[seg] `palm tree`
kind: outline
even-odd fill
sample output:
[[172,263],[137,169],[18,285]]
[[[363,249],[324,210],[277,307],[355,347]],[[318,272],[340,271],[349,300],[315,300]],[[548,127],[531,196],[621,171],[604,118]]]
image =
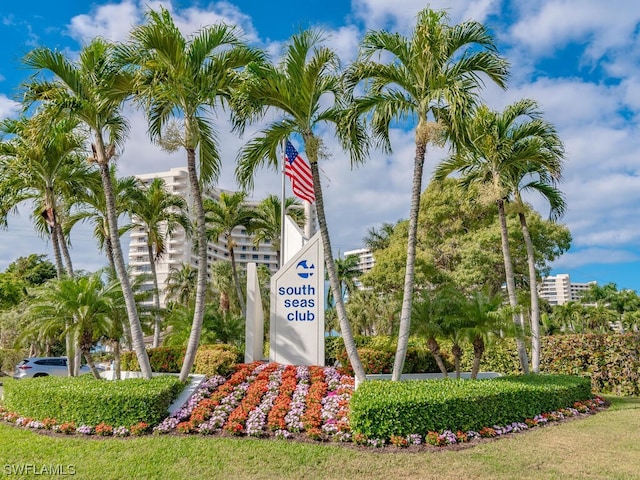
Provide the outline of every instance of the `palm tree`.
[[[534,373],[539,373],[540,365],[540,310],[538,298],[536,263],[533,245],[525,213],[527,209],[521,195],[521,191],[536,191],[546,198],[550,205],[550,218],[557,221],[564,213],[566,205],[563,195],[554,185],[556,181],[544,165],[538,164],[533,158],[531,163],[520,171],[516,170],[513,180],[512,195],[515,202],[526,248],[529,276],[529,282],[531,305],[532,369]],[[548,151],[548,147],[541,147]],[[559,172],[552,175],[559,176]]]
[[237,294],[237,289],[234,296],[235,285],[232,266],[230,262],[222,261],[217,261],[212,264],[211,270],[212,278],[212,288],[213,292],[218,294],[219,302],[219,309],[222,314],[228,314],[231,310],[231,301]]
[[[265,199],[260,202],[256,208],[253,226],[254,243],[256,246],[262,243],[270,242],[276,252],[276,264],[280,266],[281,250],[281,221],[282,217],[281,202],[278,196],[274,195],[268,195]],[[303,227],[306,220],[304,211],[299,201],[294,197],[289,197],[285,199],[285,213],[291,217],[298,226]]]
[[560,325],[563,332],[578,333],[585,333],[585,307],[578,302],[570,301],[564,304],[554,306],[552,314],[555,323]]
[[[416,253],[417,229],[423,171],[427,144],[442,144],[445,133],[454,140],[460,140],[465,132],[461,127],[466,113],[477,100],[477,88],[482,82],[480,78],[483,74],[503,88],[507,75],[507,62],[497,54],[493,38],[482,24],[470,21],[450,26],[445,12],[428,9],[420,11],[412,36],[408,37],[383,31],[371,31],[366,34],[361,45],[361,60],[354,63],[349,72],[349,83],[353,87],[365,79],[368,88],[366,97],[355,100],[355,108],[360,113],[371,113],[371,123],[375,134],[388,148],[389,144],[389,126],[392,120],[411,118],[416,120],[415,135],[416,142],[407,247],[407,253],[399,336],[392,378],[399,381],[402,372],[407,350],[410,329]],[[390,63],[382,63],[373,60],[375,56],[383,54],[391,57]]]
[[487,290],[476,290],[467,298],[464,307],[464,314],[470,322],[463,334],[472,342],[474,353],[474,358],[471,373],[471,379],[476,379],[480,368],[480,364],[485,351],[485,347],[486,341],[490,334],[495,331],[500,324],[500,318],[498,311],[504,301],[502,295],[493,295]]
[[181,305],[188,305],[192,303],[195,298],[196,287],[197,283],[197,269],[189,264],[184,264],[179,268],[172,267],[167,278],[165,289],[165,293],[167,300],[174,301]]
[[[111,269],[115,272],[114,248],[111,241],[106,200],[99,177],[97,182],[87,182],[82,189],[77,190],[73,204],[74,212],[65,220],[64,229],[69,230],[79,222],[90,222],[93,226],[93,235],[98,244],[99,249],[105,252]],[[116,217],[120,219],[123,214],[131,212],[133,205],[133,200],[139,187],[139,180],[134,177],[128,177],[116,178],[115,166],[111,166],[110,173],[114,196]],[[118,224],[118,233],[120,237],[134,227],[131,223],[122,224]]]
[[423,290],[412,306],[412,330],[415,334],[425,336],[428,347],[444,377],[448,377],[448,373],[442,357],[438,339],[442,334],[441,320],[446,311],[446,304],[445,297],[439,292],[432,292],[427,290]]
[[[360,271],[358,269],[359,257],[356,255],[351,255],[341,259],[339,258],[335,259],[336,270],[340,285],[340,294],[343,299],[350,296],[357,289],[355,280],[360,275]],[[327,297],[327,305],[334,305],[334,298],[331,290],[329,291]]]
[[235,256],[235,250],[236,242],[232,235],[235,228],[243,228],[251,232],[253,219],[255,218],[255,209],[246,204],[246,200],[247,196],[245,192],[235,192],[231,194],[222,191],[218,200],[206,199],[204,203],[205,209],[205,217],[208,225],[207,234],[208,239],[215,241],[219,241],[221,237],[226,246],[230,259],[235,287],[241,312],[243,317],[245,316],[245,304],[244,297],[238,274]]
[[[161,7],[160,11],[149,10],[146,15],[146,23],[134,29],[131,34],[132,43],[121,47],[120,54],[122,59],[136,68],[136,80],[133,90],[147,112],[150,136],[170,150],[185,149],[187,156],[187,165],[193,204],[192,216],[195,220],[196,240],[198,247],[198,280],[192,329],[180,375],[181,380],[185,381],[192,368],[201,332],[207,285],[207,238],[201,186],[216,180],[220,170],[220,157],[212,124],[206,116],[207,110],[213,110],[225,100],[239,80],[236,71],[251,62],[262,59],[262,54],[240,42],[235,29],[223,24],[206,27],[190,38],[185,38],[176,26],[167,10]],[[181,127],[165,128],[174,117],[181,121]],[[200,157],[196,163],[196,150]]]
[[338,71],[339,61],[335,53],[329,49],[321,46],[322,38],[318,31],[307,30],[294,35],[288,43],[281,63],[277,66],[270,64],[253,64],[249,66],[248,74],[235,99],[236,127],[242,132],[247,123],[262,118],[270,108],[281,115],[281,120],[269,124],[259,135],[248,142],[240,153],[236,174],[240,183],[248,187],[253,186],[253,175],[257,168],[266,163],[277,170],[278,164],[276,150],[290,135],[300,135],[311,168],[318,221],[325,254],[325,262],[333,295],[337,299],[336,307],[345,346],[358,383],[365,379],[365,371],[359,358],[340,292],[340,285],[334,262],[326,218],[318,163],[323,151],[323,141],[317,132],[321,125],[331,125],[335,127],[337,136],[345,150],[349,151],[352,165],[363,162],[368,145],[364,129],[354,118],[349,118],[346,109],[346,100],[343,83]]
[[[126,303],[133,346],[144,378],[150,379],[152,374],[148,356],[144,345],[143,334],[130,281],[126,269],[118,229],[116,208],[109,166],[116,153],[116,148],[123,144],[129,126],[121,111],[122,105],[128,95],[126,86],[131,83],[126,72],[119,68],[113,55],[113,46],[102,39],[96,38],[83,48],[77,61],[70,61],[64,54],[45,48],[37,48],[26,55],[24,62],[27,66],[36,70],[38,74],[27,87],[25,98],[28,102],[42,101],[54,113],[65,114],[85,125],[92,133],[93,137],[91,162],[98,164],[105,195],[110,238],[113,246],[114,262]],[[53,73],[53,79],[47,78]]]
[[30,200],[35,202],[34,218],[37,228],[46,230],[51,240],[58,277],[63,276],[63,256],[66,264],[66,273],[72,277],[73,269],[67,246],[67,241],[62,231],[61,220],[67,207],[66,200],[82,187],[90,169],[81,157],[85,139],[76,131],[77,123],[71,119],[54,120],[44,112],[39,112],[29,119],[24,118],[17,120],[7,119],[0,123],[0,133],[12,136],[0,144],[0,189],[3,193],[0,211],[4,217],[21,203]]
[[[435,178],[440,179],[453,172],[462,173],[461,184],[466,187],[474,184],[480,185],[483,199],[497,204],[501,230],[502,248],[510,306],[515,310],[517,303],[513,266],[509,247],[505,208],[505,202],[513,197],[519,210],[521,226],[524,234],[528,257],[530,290],[532,305],[532,332],[534,340],[534,371],[539,371],[539,312],[533,247],[524,215],[524,203],[521,196],[522,190],[534,190],[543,194],[551,202],[552,216],[562,214],[565,205],[561,195],[552,185],[561,176],[562,145],[553,126],[541,119],[534,100],[524,99],[506,107],[502,113],[492,111],[486,106],[479,106],[468,125],[468,143],[455,155],[444,161],[436,170]],[[521,332],[516,338],[521,365],[524,373],[528,373],[528,357],[522,336],[524,327],[523,315],[516,314],[513,321],[520,326]]]
[[[85,139],[77,132],[77,122],[72,119],[55,120],[44,111],[36,113],[31,119],[5,120],[0,125],[0,132],[13,136],[0,145],[0,189],[3,193],[0,207],[3,217],[16,208],[22,202],[31,200],[35,206],[33,217],[40,232],[47,232],[51,240],[58,279],[62,278],[64,273],[63,258],[66,266],[66,274],[72,277],[74,273],[67,240],[61,226],[69,207],[69,200],[75,192],[81,189],[90,173],[90,169],[80,154]],[[75,348],[71,336],[67,334],[66,345],[69,372],[75,372],[74,355]]]
[[378,230],[373,227],[368,230],[367,235],[363,240],[365,247],[369,249],[372,252],[385,249],[390,245],[391,239],[399,220],[396,224],[384,222]]
[[78,341],[80,349],[86,360],[95,378],[101,378],[92,359],[91,349],[98,340],[109,331],[109,320],[114,304],[119,294],[119,286],[115,283],[104,285],[99,272],[88,277],[70,278],[65,278],[51,282],[42,294],[31,307],[31,314],[43,320],[44,328],[51,328],[46,324],[51,323],[63,325],[67,318],[73,317],[74,321],[71,325],[67,325],[65,330],[69,330]]
[[148,256],[153,284],[153,299],[155,314],[153,348],[158,347],[160,338],[160,308],[159,291],[156,267],[156,262],[166,253],[166,238],[171,236],[175,229],[181,227],[186,233],[190,232],[191,223],[187,211],[187,204],[183,197],[169,193],[166,189],[164,180],[155,177],[150,184],[140,189],[133,202],[132,214],[133,226],[144,229],[146,237]]

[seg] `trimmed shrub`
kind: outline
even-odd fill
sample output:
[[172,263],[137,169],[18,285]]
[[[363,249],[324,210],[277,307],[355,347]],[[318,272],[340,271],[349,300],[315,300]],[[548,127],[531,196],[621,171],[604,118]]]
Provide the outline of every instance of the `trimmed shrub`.
[[231,345],[221,344],[201,346],[197,351],[194,364],[194,373],[200,374],[204,374],[208,376],[219,375],[226,376],[233,372],[236,365],[241,361],[240,357],[241,353],[237,347]]
[[640,396],[640,333],[619,334],[560,335],[541,338],[541,371],[552,373],[576,374],[589,377],[594,391],[603,393],[627,396]]
[[[355,337],[355,342],[366,373],[371,374],[392,373],[396,349],[396,340],[385,336],[363,337]],[[421,339],[414,337],[410,337],[403,373],[436,373],[440,371],[431,353]],[[344,372],[353,375],[353,370],[349,361],[342,340],[336,357],[343,367]],[[446,366],[451,367],[451,363],[446,352],[442,352]]]
[[129,426],[142,422],[152,425],[159,423],[167,414],[167,410],[170,404],[184,388],[184,384],[175,376],[159,376],[150,380],[140,379],[131,379],[115,381],[96,380],[88,374],[78,377],[46,377],[33,379],[9,380],[4,382],[4,403],[7,409],[20,415],[40,420],[47,418],[54,418],[60,421],[91,425],[96,425],[102,422],[114,426]]
[[[223,370],[228,369],[227,365],[231,360],[230,352],[235,358],[235,363],[240,363],[242,359],[240,350],[234,346],[223,344],[214,344],[212,345],[203,345],[199,347],[196,356],[193,372],[207,374],[206,371],[215,371],[214,364],[218,363]],[[182,367],[186,351],[186,347],[159,347],[147,349],[152,371],[160,373],[179,373]],[[134,351],[123,352],[121,359],[122,370],[129,371],[141,371]],[[198,353],[202,351],[212,349],[216,352],[226,352],[219,360],[215,360],[217,353],[200,355],[201,361],[198,362]],[[202,369],[197,366],[200,362]],[[205,356],[208,360],[204,360]]]
[[585,400],[592,397],[589,379],[572,376],[527,375],[473,381],[452,379],[396,382],[384,381],[363,382],[353,394],[350,405],[350,425],[353,432],[372,438],[388,439],[395,435],[404,436],[414,433],[425,435],[430,431],[457,430],[465,431],[478,430],[487,425],[504,425],[514,422],[522,422],[539,414],[571,406],[577,401]]

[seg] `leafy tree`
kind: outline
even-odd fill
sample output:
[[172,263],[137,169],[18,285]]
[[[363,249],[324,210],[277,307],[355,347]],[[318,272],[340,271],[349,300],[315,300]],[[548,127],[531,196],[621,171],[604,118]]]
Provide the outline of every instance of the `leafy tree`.
[[[186,151],[189,181],[193,202],[192,216],[196,221],[195,234],[198,247],[198,277],[193,324],[180,377],[184,382],[191,371],[200,337],[204,313],[207,284],[207,239],[204,208],[202,198],[202,187],[217,179],[221,161],[212,123],[206,116],[207,111],[215,111],[228,97],[240,80],[237,71],[252,61],[259,61],[262,57],[261,53],[248,47],[241,42],[234,28],[221,24],[205,27],[189,38],[185,38],[173,21],[168,10],[162,8],[158,11],[148,10],[145,24],[133,29],[130,43],[120,49],[121,59],[135,68],[136,80],[132,90],[147,112],[150,136],[170,151],[182,148]],[[179,123],[169,124],[175,118]],[[196,151],[200,155],[196,162]]]
[[109,236],[113,246],[114,262],[126,303],[133,346],[144,378],[149,379],[153,376],[144,343],[143,334],[130,281],[126,269],[118,230],[117,215],[111,175],[109,169],[110,162],[115,157],[117,147],[122,145],[128,130],[128,124],[121,111],[124,100],[129,94],[126,86],[131,84],[129,76],[117,63],[113,54],[113,46],[102,39],[96,38],[84,47],[76,61],[69,60],[64,54],[42,47],[28,53],[24,61],[27,66],[36,70],[36,75],[28,85],[25,95],[27,102],[42,102],[55,116],[64,114],[86,126],[93,135],[93,155],[90,160],[98,165],[106,201]]
[[[449,178],[443,181],[432,182],[422,195],[420,218],[418,224],[418,239],[416,257],[416,285],[425,288],[449,282],[468,295],[477,290],[487,288],[492,295],[500,293],[504,282],[504,264],[500,243],[500,230],[496,205],[480,203],[475,186],[466,191],[456,188],[456,180]],[[407,231],[406,222],[398,225],[387,249],[376,252],[376,262],[372,270],[361,278],[363,283],[384,292],[399,292],[403,283],[402,266],[406,259],[406,245]],[[571,237],[567,227],[543,219],[529,207],[525,207],[530,233],[536,254],[536,270],[541,277],[549,272],[548,264],[569,248]],[[517,286],[527,286],[527,254],[517,217],[511,214],[508,218],[509,227],[509,244],[513,251],[514,269]]]
[[166,190],[164,180],[155,178],[149,185],[141,188],[135,196],[131,210],[133,227],[145,229],[147,249],[153,284],[153,300],[155,311],[155,317],[153,347],[158,347],[160,342],[160,308],[159,291],[156,267],[156,261],[162,258],[166,250],[166,240],[176,229],[181,227],[185,232],[190,233],[191,224],[187,211],[187,204],[184,198],[170,193]]
[[365,379],[365,373],[358,355],[344,305],[340,295],[340,284],[334,263],[320,179],[319,161],[323,154],[323,141],[318,131],[326,126],[333,127],[343,148],[349,152],[352,164],[362,163],[367,150],[368,144],[364,128],[356,118],[347,114],[347,99],[339,69],[339,60],[335,52],[321,45],[322,37],[318,31],[307,30],[291,36],[279,65],[252,63],[234,100],[236,127],[241,133],[249,122],[260,120],[268,110],[273,110],[279,117],[245,145],[240,153],[236,174],[239,181],[243,186],[252,187],[254,174],[257,168],[265,163],[277,169],[278,164],[277,149],[291,135],[299,135],[302,139],[312,174],[317,217],[325,254],[325,262],[330,284],[336,303],[337,313],[346,350],[358,383]]
[[[371,123],[375,134],[388,146],[389,142],[389,127],[392,120],[410,118],[417,121],[415,128],[416,141],[404,285],[399,337],[392,379],[399,380],[406,356],[411,318],[420,198],[424,163],[428,144],[441,144],[444,133],[456,140],[464,134],[462,127],[467,112],[475,103],[481,74],[504,88],[507,72],[507,62],[497,54],[495,43],[488,30],[481,24],[470,21],[450,26],[445,12],[426,8],[418,14],[415,28],[409,37],[385,31],[369,31],[361,43],[361,60],[354,64],[349,73],[350,83],[354,86],[363,80],[368,81],[366,97],[356,100],[357,109],[363,113],[372,112]],[[374,62],[375,57],[382,54],[391,60],[386,63]]]
[[28,285],[35,286],[44,284],[47,281],[56,277],[56,268],[50,261],[46,259],[46,255],[42,254],[31,254],[26,257],[20,257],[9,264],[5,271],[6,274],[16,279],[24,282]]

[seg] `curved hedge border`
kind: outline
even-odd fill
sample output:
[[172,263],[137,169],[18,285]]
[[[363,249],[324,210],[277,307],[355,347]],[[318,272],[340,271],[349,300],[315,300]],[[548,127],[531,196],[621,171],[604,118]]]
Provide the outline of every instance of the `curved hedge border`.
[[87,374],[79,377],[48,377],[16,380],[10,379],[4,382],[4,405],[8,410],[33,419],[62,419],[66,422],[94,425],[101,423],[119,426],[123,425],[127,426],[142,422],[152,425],[158,424],[167,414],[167,410],[170,404],[184,388],[184,384],[175,376],[158,376],[150,380],[138,379],[131,379],[116,381],[97,380]]
[[353,433],[372,438],[388,439],[394,436],[404,436],[417,433],[426,437],[428,432],[450,430],[472,431],[496,424],[500,425],[523,421],[542,412],[547,412],[572,405],[576,402],[592,398],[590,379],[572,376],[556,375],[527,375],[474,381],[449,379],[437,380],[392,382],[388,381],[372,381],[362,383],[354,393],[351,400],[350,424]]

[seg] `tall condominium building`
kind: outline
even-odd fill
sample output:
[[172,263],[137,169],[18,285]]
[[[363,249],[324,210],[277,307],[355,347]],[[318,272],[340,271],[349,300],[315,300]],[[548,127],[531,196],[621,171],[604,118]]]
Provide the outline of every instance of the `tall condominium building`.
[[[177,228],[166,241],[167,248],[165,254],[156,264],[161,306],[165,305],[164,288],[171,270],[181,268],[183,264],[189,264],[197,268],[197,254],[194,250],[193,240],[186,235],[182,228]],[[262,243],[254,245],[253,240],[244,228],[238,227],[231,232],[236,244],[234,249],[236,261],[240,267],[250,262],[267,265],[273,272],[277,270],[276,253],[271,243]],[[147,185],[155,178],[160,178],[164,180],[167,191],[173,194],[179,195],[186,199],[188,205],[192,206],[192,195],[186,167],[178,167],[168,171],[141,175],[136,176]],[[145,228],[136,228],[130,232],[129,261],[133,276],[139,275],[150,272],[146,242]],[[229,253],[224,241],[221,239],[216,242],[209,242],[207,246],[208,264],[218,261],[230,261]],[[204,193],[205,197],[217,200],[223,190],[215,188],[209,188]],[[142,288],[152,289],[152,282],[148,281]]]
[[353,256],[358,256],[359,260],[357,267],[359,271],[363,273],[367,273],[374,267],[375,261],[373,254],[368,248],[362,248],[344,252],[344,257]]
[[540,297],[545,299],[552,305],[562,305],[570,301],[578,301],[591,284],[595,284],[596,282],[581,283],[571,282],[569,274],[560,274],[553,276],[545,277],[539,287],[539,293]]

